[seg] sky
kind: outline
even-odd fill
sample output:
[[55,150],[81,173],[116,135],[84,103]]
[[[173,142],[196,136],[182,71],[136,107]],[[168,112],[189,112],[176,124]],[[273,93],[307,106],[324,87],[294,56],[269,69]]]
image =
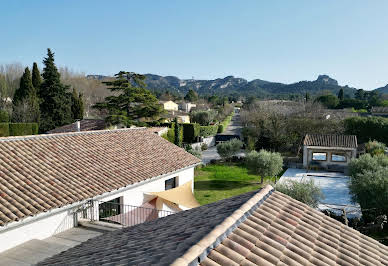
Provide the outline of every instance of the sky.
[[89,74],[113,75],[121,70],[162,75],[172,75],[181,78],[209,79],[220,78],[230,75],[250,80],[257,79],[287,83],[303,80],[315,80],[319,74],[326,74],[337,80],[340,84],[369,90],[388,84],[388,0],[273,0],[269,1],[259,0],[143,0],[139,1],[61,0],[52,1],[46,0],[0,0],[0,64],[19,62],[29,66],[35,61],[41,65],[49,47],[55,52],[55,59],[58,66],[66,66],[74,71]]

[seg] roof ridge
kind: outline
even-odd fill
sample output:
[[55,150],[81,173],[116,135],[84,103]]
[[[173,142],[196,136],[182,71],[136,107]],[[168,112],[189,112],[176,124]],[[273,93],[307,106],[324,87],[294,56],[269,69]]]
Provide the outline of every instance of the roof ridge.
[[171,265],[176,266],[185,265],[198,264],[198,258],[205,258],[211,250],[225,239],[230,233],[250,216],[252,209],[256,209],[260,205],[271,195],[274,190],[272,186],[267,185],[231,214],[229,217],[225,218],[223,222],[217,226],[194,245],[188,250],[180,257],[175,260]]
[[16,136],[0,137],[0,142],[18,141],[23,140],[37,139],[46,138],[62,137],[67,136],[84,135],[97,134],[101,134],[115,132],[122,131],[143,130],[149,129],[146,127],[137,127],[135,128],[126,128],[116,129],[94,130],[87,131],[71,132],[66,132],[58,133],[44,134],[30,135],[20,136]]

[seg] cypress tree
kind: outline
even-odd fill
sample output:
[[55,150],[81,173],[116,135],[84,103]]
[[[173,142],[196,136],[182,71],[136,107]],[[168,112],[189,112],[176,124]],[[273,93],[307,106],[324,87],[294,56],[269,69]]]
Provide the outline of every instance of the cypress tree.
[[39,92],[40,87],[42,83],[41,75],[36,62],[33,63],[32,74],[32,82],[33,86],[37,92],[38,90]]
[[180,137],[180,131],[181,129],[177,118],[175,118],[174,121],[174,128],[175,126],[174,134],[175,132],[174,140],[174,144],[180,147],[182,146],[182,139]]
[[339,91],[338,95],[338,99],[342,101],[343,99],[344,101],[344,91],[342,87]]
[[71,93],[68,93],[69,87],[62,84],[60,80],[60,74],[54,62],[54,55],[49,48],[47,56],[43,61],[44,67],[42,75],[43,77],[43,81],[40,87],[39,94],[41,101],[40,108],[42,121],[40,125],[40,132],[44,132],[66,124],[71,123],[72,119],[71,104]]
[[73,120],[79,120],[83,119],[84,107],[83,102],[83,98],[81,93],[77,94],[76,90],[73,87],[73,91],[71,99],[72,99],[72,105],[71,107]]
[[13,99],[13,109],[12,120],[15,122],[39,122],[40,111],[39,110],[39,101],[37,97],[35,88],[33,87],[31,73],[28,67],[26,67],[24,73],[20,80],[20,86],[15,92]]

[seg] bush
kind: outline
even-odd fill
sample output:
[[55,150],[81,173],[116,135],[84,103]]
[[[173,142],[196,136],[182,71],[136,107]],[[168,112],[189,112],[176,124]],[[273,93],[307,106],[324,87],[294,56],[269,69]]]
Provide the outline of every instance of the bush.
[[353,117],[345,119],[345,133],[351,135],[356,135],[359,143],[367,142],[372,139],[383,143],[388,145],[388,118],[378,117]]
[[195,156],[200,159],[201,159],[202,155],[202,153],[200,149],[199,148],[193,149],[192,149],[191,145],[187,145],[185,148],[186,151],[191,154]]
[[319,102],[320,103],[326,107],[332,109],[336,108],[338,106],[339,102],[339,98],[333,95],[330,94],[328,95],[318,96],[320,97],[316,98],[315,102]]
[[366,154],[357,159],[354,159],[349,163],[350,181],[349,189],[354,201],[359,203],[364,217],[367,221],[374,221],[377,216],[382,215],[388,215],[388,157],[384,155],[377,155],[372,157],[370,154]]
[[323,193],[319,187],[315,185],[314,181],[310,179],[311,180],[306,180],[298,182],[299,181],[289,180],[282,183],[278,183],[275,188],[276,190],[289,196],[297,200],[310,206],[310,207],[317,208],[319,203],[324,197]]
[[190,119],[193,123],[197,123],[201,125],[202,126],[208,126],[215,118],[217,114],[214,110],[210,110],[212,111],[199,111],[191,113],[190,118]]
[[275,152],[271,152],[264,150],[260,150],[260,152],[253,151],[249,152],[246,156],[246,162],[248,167],[257,174],[261,176],[261,183],[263,183],[265,177],[273,177],[277,175],[282,171],[283,165],[283,159],[280,153]]
[[203,137],[207,137],[216,135],[218,131],[218,125],[214,125],[212,126],[200,126],[200,131],[199,135]]
[[217,133],[222,133],[224,131],[224,127],[221,123],[218,127]]
[[7,123],[0,123],[0,137],[5,137],[9,136],[9,124]]
[[208,145],[205,143],[204,142],[201,146],[201,150],[203,151],[208,149]]
[[189,124],[182,124],[183,128],[183,142],[186,143],[192,143],[196,142],[197,137],[200,135],[200,125],[196,123],[191,123]]
[[366,147],[366,152],[372,155],[372,156],[381,154],[385,154],[386,145],[383,143],[376,141],[370,141],[366,144],[365,149]]
[[243,144],[240,140],[236,139],[233,139],[219,144],[215,147],[217,147],[217,151],[221,158],[226,160],[232,157],[238,153],[243,145]]
[[5,110],[0,110],[0,123],[8,123],[9,121],[9,116],[8,112],[4,111]]
[[10,123],[9,126],[9,135],[12,136],[19,136],[30,135],[34,135],[38,134],[38,124],[36,123]]

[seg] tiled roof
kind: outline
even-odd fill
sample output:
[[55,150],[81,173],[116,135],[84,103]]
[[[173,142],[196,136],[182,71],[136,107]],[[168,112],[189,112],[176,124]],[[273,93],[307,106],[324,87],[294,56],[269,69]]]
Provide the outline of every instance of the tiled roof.
[[307,134],[304,139],[304,141],[303,145],[308,146],[334,147],[349,148],[357,148],[357,137],[354,135],[311,135]]
[[257,192],[251,192],[179,213],[147,223],[109,233],[90,240],[44,261],[40,265],[118,265],[195,265],[199,263],[204,266],[231,265],[388,265],[388,247],[354,230],[314,209],[279,192],[275,192],[268,186]]
[[0,138],[0,226],[35,214],[83,200],[142,181],[178,170],[200,162],[197,158],[159,136],[150,130],[142,128],[132,129],[109,130],[19,137]]
[[[84,119],[80,121],[80,130],[83,131],[103,130],[107,128],[105,121],[100,119]],[[76,123],[72,123],[72,124],[65,125],[61,127],[57,128],[54,129],[47,132],[49,134],[58,133],[77,132]]]

